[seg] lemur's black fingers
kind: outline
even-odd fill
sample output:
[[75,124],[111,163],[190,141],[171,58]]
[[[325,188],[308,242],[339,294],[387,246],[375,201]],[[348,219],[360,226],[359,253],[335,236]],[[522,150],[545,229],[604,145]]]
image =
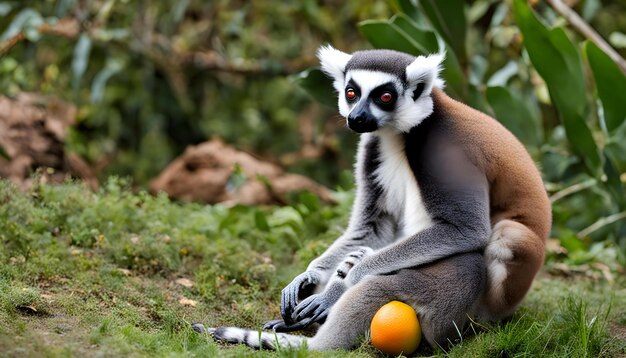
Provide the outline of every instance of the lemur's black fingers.
[[304,329],[306,326],[299,322],[297,322],[291,325],[287,325],[283,320],[274,320],[266,323],[263,327],[264,330],[272,330],[276,332],[291,332]]
[[329,309],[324,308],[317,311],[311,319],[311,323],[308,324],[315,323],[321,323],[325,322],[329,312]]
[[294,321],[299,322],[305,318],[310,317],[317,316],[318,312],[326,310],[329,306],[323,297],[319,295],[313,295],[300,303],[295,309],[292,317]]
[[277,319],[279,320],[272,320],[265,323],[262,328],[264,330],[272,330],[276,327],[282,324],[283,325],[285,324],[283,320],[281,319]]
[[312,321],[315,322],[319,322],[322,318],[322,316],[324,321],[327,316],[329,311],[329,307],[327,306],[319,306],[312,314]]
[[281,315],[286,324],[289,325],[295,323],[292,318],[293,313],[298,304],[299,300],[310,296],[319,280],[315,273],[306,271],[298,276],[286,287],[282,290],[281,297]]
[[294,310],[292,314],[292,318],[295,322],[299,322],[303,319],[310,316],[310,313],[318,306],[315,302],[315,295],[314,295],[301,302]]
[[285,288],[281,300],[281,316],[287,325],[294,323],[292,319],[292,315],[298,303],[297,298],[298,297],[297,286],[291,284]]
[[298,286],[294,285],[294,281],[282,290],[280,313],[282,317],[286,324],[290,324],[293,323],[291,316],[293,311],[297,304],[297,290]]
[[320,311],[315,313],[313,316],[305,318],[297,323],[301,324],[304,328],[305,328],[315,323],[320,323],[320,324],[324,323],[328,315],[328,310],[322,310]]
[[287,326],[283,320],[281,319],[275,319],[275,320],[267,322],[263,325],[263,329],[269,329],[274,330],[278,327],[283,326]]
[[282,291],[281,296],[280,314],[284,321],[291,322],[290,319],[291,313],[293,310],[293,306],[289,303],[290,299],[289,296],[288,287],[287,287]]

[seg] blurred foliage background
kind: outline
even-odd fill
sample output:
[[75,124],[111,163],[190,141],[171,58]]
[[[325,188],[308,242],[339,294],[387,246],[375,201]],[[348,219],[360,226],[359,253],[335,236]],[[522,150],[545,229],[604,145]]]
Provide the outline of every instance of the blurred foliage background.
[[[315,50],[325,42],[347,52],[374,47],[395,49],[418,55],[447,49],[444,74],[448,94],[498,118],[522,140],[540,166],[553,203],[554,221],[553,234],[574,260],[590,260],[605,252],[624,258],[626,244],[626,198],[624,192],[626,165],[626,71],[595,45],[568,14],[556,10],[561,1],[432,0],[379,2],[341,1],[245,1],[48,0],[42,1],[0,1],[0,93],[13,96],[24,90],[52,95],[72,102],[78,106],[78,121],[65,146],[87,160],[101,178],[114,174],[132,177],[135,185],[143,186],[188,146],[215,137],[333,187],[350,188],[349,174],[357,137],[345,130],[333,107],[332,89],[315,67]],[[626,54],[626,0],[569,0],[565,5],[609,43],[623,59]]]
[[[308,172],[329,186],[339,180],[337,167],[348,168],[352,160],[350,152],[344,154],[335,139],[324,142],[327,169],[320,170],[316,160],[303,162],[285,154],[299,152],[304,143],[319,146],[326,121],[334,115],[331,108],[320,108],[289,77],[316,63],[315,52],[321,43],[328,42],[348,50],[361,48],[366,45],[356,30],[356,22],[372,17],[388,17],[392,12],[390,5],[383,3],[363,5],[356,1],[329,1],[321,4],[314,1],[164,1],[88,1],[61,0],[0,2],[0,41],[6,41],[22,30],[26,39],[4,51],[0,64],[0,92],[13,95],[20,91],[35,91],[62,97],[79,105],[79,121],[68,143],[69,148],[89,160],[103,177],[112,173],[132,176],[138,184],[145,184],[187,146],[217,136],[238,147],[283,164],[300,164],[292,170]],[[303,139],[297,130],[303,124],[316,134]],[[354,136],[346,132],[337,132],[349,141],[354,142]],[[339,121],[331,121],[329,132],[340,126]]]

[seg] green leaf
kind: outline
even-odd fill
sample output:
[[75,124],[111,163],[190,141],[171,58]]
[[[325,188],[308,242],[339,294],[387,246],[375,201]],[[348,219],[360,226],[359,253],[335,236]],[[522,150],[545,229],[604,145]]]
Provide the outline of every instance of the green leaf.
[[574,151],[583,161],[588,171],[596,178],[599,174],[601,162],[597,146],[585,121],[588,111],[581,58],[576,48],[568,38],[562,28],[556,28],[549,30],[535,17],[525,0],[514,0],[514,11],[516,20],[524,37],[524,45],[536,70],[546,82],[551,96],[561,118],[568,140]]
[[76,45],[74,49],[73,57],[71,66],[72,70],[72,83],[75,90],[79,88],[80,81],[87,68],[92,42],[87,34],[83,33],[80,36]]
[[620,209],[624,209],[624,204],[626,201],[626,197],[624,193],[624,188],[620,178],[620,174],[617,169],[609,153],[605,150],[603,152],[604,160],[604,164],[603,168],[606,176],[606,180],[605,184],[609,192],[613,198],[615,203],[617,203]]
[[331,79],[326,76],[319,68],[312,68],[304,71],[293,77],[293,79],[298,85],[304,89],[316,100],[325,105],[335,108],[337,107],[337,97]]
[[443,67],[442,76],[446,83],[446,91],[452,96],[463,101],[467,101],[470,96],[467,79],[457,57],[447,44],[446,46],[446,56],[443,62]]
[[394,24],[389,20],[367,20],[359,23],[359,29],[369,42],[376,48],[390,49],[411,54],[416,56],[425,54],[424,48],[413,39],[403,30],[398,26]]
[[4,32],[0,37],[0,42],[8,39],[16,35],[22,31],[28,30],[30,37],[36,37],[33,33],[39,25],[43,24],[44,20],[40,13],[36,11],[31,8],[25,8],[17,14]]
[[321,206],[321,203],[319,197],[311,192],[306,191],[299,193],[298,199],[308,210],[312,211],[316,211],[320,210]]
[[9,160],[11,159],[7,152],[6,151],[1,145],[0,148],[0,157],[7,159],[5,160]]
[[268,222],[266,214],[262,212],[257,210],[254,214],[255,225],[257,229],[258,229],[265,232],[269,232],[270,230],[270,226]]
[[529,108],[527,104],[518,93],[511,91],[504,87],[489,87],[486,92],[487,99],[495,114],[496,118],[518,138],[526,145],[540,146],[542,142],[542,133],[541,120],[535,115],[536,113]]
[[482,18],[486,14],[489,9],[491,5],[490,1],[483,0],[479,0],[471,4],[468,10],[467,15],[467,19],[470,24],[473,24]]
[[577,237],[575,233],[568,229],[563,231],[559,237],[560,244],[570,253],[579,252],[587,250],[587,245],[581,240]]
[[398,11],[406,15],[418,23],[424,23],[424,18],[415,5],[412,0],[394,0],[393,2]]
[[626,107],[625,103],[626,89],[626,77],[616,64],[601,50],[593,42],[586,41],[584,48],[594,76],[598,92],[598,96],[601,100],[604,111],[604,121],[607,129],[610,133],[620,126],[626,119]]
[[287,206],[278,209],[274,211],[268,219],[268,222],[271,227],[284,226],[290,226],[297,230],[301,229],[304,223],[302,216],[295,208]]
[[468,78],[470,84],[474,86],[479,87],[484,83],[484,78],[489,66],[488,60],[484,56],[476,55],[471,58],[470,62]]
[[91,89],[91,101],[95,103],[102,101],[104,97],[104,92],[107,83],[110,78],[119,72],[124,68],[124,61],[120,59],[114,58],[107,58],[105,66],[95,77],[92,84]]
[[489,115],[493,115],[493,114],[485,96],[481,91],[480,87],[472,84],[468,84],[468,91],[467,98],[463,100],[469,106]]
[[614,31],[616,32],[612,32],[609,36],[609,41],[612,46],[618,49],[622,49],[626,48],[626,34],[623,33],[618,31]]
[[60,0],[56,1],[55,11],[55,15],[59,18],[61,18],[67,15],[72,9],[75,6],[76,0]]
[[604,151],[611,160],[616,167],[619,172],[626,172],[626,120],[614,131],[608,139],[604,148]]
[[448,43],[462,63],[465,63],[467,57],[465,47],[467,25],[464,10],[464,0],[420,0],[421,6],[432,24],[437,31],[444,39]]
[[404,14],[398,14],[390,19],[390,22],[399,28],[410,38],[416,43],[414,44],[420,48],[422,56],[423,55],[439,52],[439,46],[436,34],[432,31],[425,28],[421,27]]
[[601,1],[599,0],[585,0],[582,6],[582,11],[583,19],[588,22],[591,22],[597,13],[602,7]]
[[4,2],[0,2],[0,17],[3,17],[9,14],[13,8],[13,6],[10,2],[6,2],[6,1]]
[[516,61],[511,60],[507,64],[497,71],[489,78],[487,82],[487,86],[491,87],[502,86],[506,86],[509,80],[519,72],[518,65]]

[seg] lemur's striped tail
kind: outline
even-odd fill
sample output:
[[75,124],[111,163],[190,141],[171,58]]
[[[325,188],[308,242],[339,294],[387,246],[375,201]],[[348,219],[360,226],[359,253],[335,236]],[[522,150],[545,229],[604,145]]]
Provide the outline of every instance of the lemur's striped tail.
[[215,340],[237,344],[245,344],[252,348],[274,350],[281,348],[298,347],[302,345],[307,341],[307,337],[274,332],[265,332],[233,327],[205,328],[201,323],[194,323],[192,326],[195,331],[201,333],[207,333],[212,336]]

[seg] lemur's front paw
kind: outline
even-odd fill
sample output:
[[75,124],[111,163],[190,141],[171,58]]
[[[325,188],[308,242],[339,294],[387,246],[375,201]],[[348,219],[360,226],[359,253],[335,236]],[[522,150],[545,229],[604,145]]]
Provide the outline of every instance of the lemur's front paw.
[[295,323],[292,318],[294,310],[298,304],[299,300],[310,296],[318,283],[320,282],[320,277],[318,273],[313,271],[307,271],[297,276],[287,287],[282,290],[281,299],[281,315],[286,325],[290,326]]
[[277,320],[273,320],[265,323],[263,327],[264,330],[272,330],[276,332],[291,332],[305,329],[308,326],[301,322],[297,322],[291,325],[288,325],[281,319]]
[[336,300],[322,293],[323,294],[316,294],[309,297],[300,303],[295,309],[292,315],[293,320],[305,326],[305,327],[313,323],[325,321],[332,306]]

